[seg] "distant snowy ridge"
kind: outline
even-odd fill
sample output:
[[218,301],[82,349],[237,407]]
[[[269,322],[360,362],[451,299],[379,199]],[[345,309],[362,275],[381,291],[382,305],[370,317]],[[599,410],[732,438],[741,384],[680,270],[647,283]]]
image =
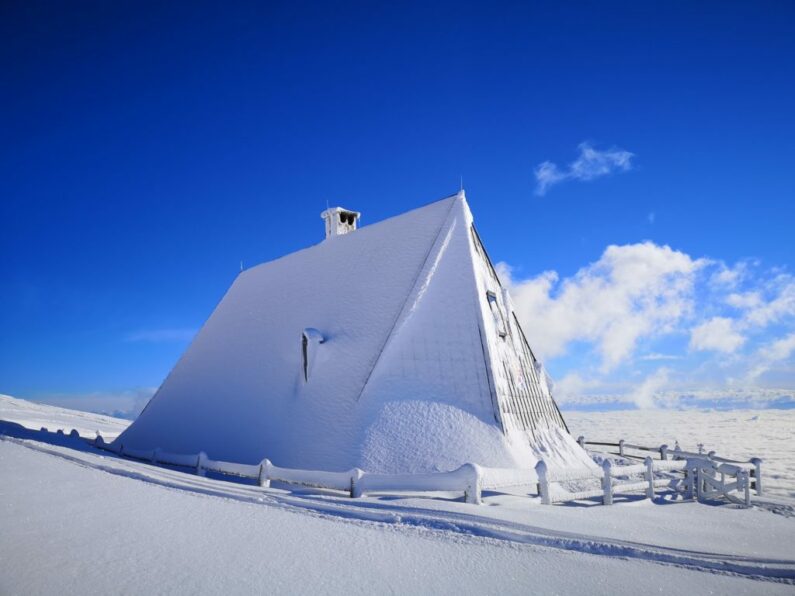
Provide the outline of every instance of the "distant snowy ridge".
[[[744,409],[795,409],[795,389],[778,388],[755,388],[747,389],[738,388],[721,390],[671,390],[654,393],[652,397],[656,409],[712,409],[721,410]],[[558,399],[564,411],[590,410],[599,411],[618,409],[636,409],[638,405],[634,395],[627,393],[615,393],[611,394],[566,394]]]
[[80,435],[86,437],[92,437],[99,433],[106,438],[112,439],[119,435],[130,423],[130,421],[99,414],[63,408],[24,400],[0,394],[0,420],[19,424],[34,431],[45,426],[51,432],[61,430],[68,434],[74,428]]

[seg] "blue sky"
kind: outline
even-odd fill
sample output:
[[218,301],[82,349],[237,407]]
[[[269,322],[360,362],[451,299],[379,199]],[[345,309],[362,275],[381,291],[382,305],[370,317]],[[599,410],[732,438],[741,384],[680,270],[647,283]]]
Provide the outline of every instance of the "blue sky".
[[785,2],[529,4],[523,3],[368,5],[169,3],[9,3],[0,7],[0,198],[0,276],[0,392],[31,398],[123,408],[157,387],[240,269],[319,241],[326,201],[362,211],[366,224],[455,192],[462,176],[481,235],[495,261],[501,262],[531,340],[558,381],[561,399],[573,403],[619,397],[637,405],[665,405],[685,391],[776,396],[795,388],[795,283],[793,279],[795,200],[795,7]]

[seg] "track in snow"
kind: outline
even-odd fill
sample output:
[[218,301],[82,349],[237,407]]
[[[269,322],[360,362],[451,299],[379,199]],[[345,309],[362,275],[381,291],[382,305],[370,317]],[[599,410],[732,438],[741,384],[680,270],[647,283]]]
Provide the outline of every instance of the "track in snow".
[[674,548],[547,529],[516,522],[497,520],[474,513],[424,509],[395,503],[387,504],[367,499],[353,501],[331,496],[285,494],[277,490],[196,476],[175,470],[117,457],[86,447],[84,442],[64,437],[61,445],[43,443],[31,438],[28,430],[16,437],[0,435],[2,439],[90,468],[174,489],[280,508],[358,523],[401,524],[472,537],[498,540],[609,557],[640,560],[707,572],[740,576],[747,578],[795,585],[795,561],[790,560],[722,554]]

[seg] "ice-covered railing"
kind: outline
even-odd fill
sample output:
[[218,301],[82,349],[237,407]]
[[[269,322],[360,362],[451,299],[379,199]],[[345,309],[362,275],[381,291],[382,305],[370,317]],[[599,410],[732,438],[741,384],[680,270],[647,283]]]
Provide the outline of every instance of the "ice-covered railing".
[[[254,480],[262,487],[269,487],[272,481],[315,488],[344,491],[354,498],[377,493],[416,492],[463,492],[466,503],[480,504],[483,490],[494,490],[521,487],[524,494],[533,494],[526,487],[534,485],[543,504],[601,497],[603,504],[613,504],[613,495],[640,492],[653,499],[660,488],[681,492],[688,498],[704,499],[715,496],[733,499],[740,493],[746,505],[750,505],[750,491],[755,473],[757,495],[761,490],[760,459],[735,464],[710,452],[697,454],[675,449],[642,447],[621,442],[617,443],[586,442],[582,436],[578,441],[581,445],[616,446],[620,457],[632,457],[626,450],[637,449],[660,453],[660,461],[647,456],[641,464],[624,465],[604,458],[601,470],[549,468],[543,460],[533,469],[512,469],[488,468],[466,463],[454,471],[416,474],[383,474],[369,473],[357,468],[342,472],[282,468],[265,459],[258,464],[243,464],[210,459],[204,452],[197,454],[172,454],[159,449],[139,450],[127,448],[122,444],[107,444],[100,434],[88,442],[99,448],[124,456],[153,463],[191,468],[202,477],[208,472]],[[69,432],[69,438],[81,439],[77,430]]]
[[[704,452],[703,444],[698,444],[698,452],[694,452],[682,450],[678,444],[672,449],[665,444],[656,447],[644,446],[627,442],[623,438],[616,443],[593,441],[587,441],[584,436],[579,436],[577,441],[584,450],[603,452],[624,458],[642,460],[650,453],[658,455],[661,461],[671,460],[696,459],[701,460],[705,459],[716,464],[729,464],[747,471],[751,485],[757,495],[762,495],[762,475],[761,466],[763,462],[760,458],[755,457],[745,461],[726,458],[717,455],[715,451]],[[608,448],[608,450],[600,449],[589,449],[589,447]]]
[[[647,498],[654,498],[656,489],[663,487],[684,493],[685,498],[707,499],[715,496],[732,500],[740,496],[746,507],[751,505],[750,492],[753,486],[757,495],[761,495],[761,459],[754,458],[747,462],[740,462],[717,456],[714,452],[704,453],[702,448],[699,453],[682,451],[678,445],[672,451],[665,445],[650,447],[632,444],[621,440],[617,443],[586,441],[581,435],[577,440],[581,446],[614,447],[618,450],[607,454],[619,456],[623,462],[629,459],[643,459],[643,464],[621,465],[607,459],[602,460],[602,473],[569,471],[550,471],[542,460],[536,467],[539,494],[543,504],[599,497],[605,505],[613,504],[613,495],[637,492],[644,492]],[[631,450],[644,452],[645,457],[630,453]],[[660,460],[653,459],[648,453],[659,454]],[[572,490],[565,490],[564,485],[579,487]]]
[[[172,454],[157,449],[149,450],[136,450],[120,445],[106,444],[99,434],[93,442],[95,446],[124,456],[154,463],[194,468],[197,474],[203,476],[210,472],[256,480],[261,487],[269,487],[272,481],[307,487],[343,491],[354,498],[374,493],[415,492],[463,492],[466,503],[480,504],[485,470],[476,464],[465,464],[455,470],[448,472],[417,474],[381,474],[369,473],[357,468],[342,472],[282,468],[265,459],[258,464],[250,465],[210,459],[204,452],[194,455]],[[495,480],[492,475],[492,481],[487,488],[497,484],[499,480],[516,482],[516,478],[500,477]]]
[[[543,504],[594,498],[600,497],[605,505],[612,505],[614,494],[623,494],[637,492],[644,492],[647,498],[654,498],[656,489],[663,487],[675,488],[676,479],[661,477],[656,473],[662,472],[683,471],[687,469],[688,461],[656,461],[648,456],[642,465],[616,466],[609,460],[603,461],[601,473],[584,470],[578,471],[564,471],[550,470],[544,461],[539,461],[535,468],[538,481],[538,493]],[[596,485],[572,491],[564,489],[562,485],[579,484]]]

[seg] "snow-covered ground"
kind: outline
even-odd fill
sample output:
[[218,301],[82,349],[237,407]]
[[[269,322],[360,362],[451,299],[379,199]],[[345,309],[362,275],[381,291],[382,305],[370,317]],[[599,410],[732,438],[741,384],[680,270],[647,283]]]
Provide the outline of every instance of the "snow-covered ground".
[[[789,594],[795,593],[795,520],[763,509],[635,499],[611,506],[543,506],[527,496],[486,494],[482,506],[468,505],[452,495],[350,498],[340,496],[237,484],[114,457],[68,437],[32,433],[7,422],[0,425],[6,436],[0,444],[0,594],[97,593],[360,593],[382,591],[401,593],[587,593],[591,594],[680,593]],[[0,418],[54,429],[68,419],[69,412],[17,401],[0,404]],[[121,425],[125,422],[73,412],[92,434],[98,424]],[[614,438],[614,433],[588,432],[577,416],[568,416],[572,429],[598,438]]]
[[763,458],[763,477],[765,490],[771,494],[795,497],[795,410],[772,410],[742,410],[720,411],[694,410],[642,410],[603,412],[564,412],[571,433],[575,436],[583,435],[588,440],[615,442],[622,438],[631,443],[649,446],[668,444],[672,449],[676,440],[684,450],[696,451],[698,443],[703,443],[705,451],[714,450],[720,456],[746,461],[753,456]]
[[93,438],[98,431],[106,440],[110,441],[120,434],[130,423],[130,421],[93,413],[69,409],[22,400],[0,394],[0,420],[20,424],[27,428],[37,430],[45,426],[51,433],[61,429],[68,434],[72,429],[76,429],[82,437]]

